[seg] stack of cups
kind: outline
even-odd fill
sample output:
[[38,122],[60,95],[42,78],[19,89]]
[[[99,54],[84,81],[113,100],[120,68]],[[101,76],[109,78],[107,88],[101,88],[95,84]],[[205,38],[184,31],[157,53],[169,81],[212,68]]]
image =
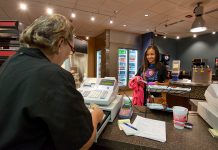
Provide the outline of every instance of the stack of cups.
[[187,121],[188,109],[184,107],[178,106],[174,106],[173,109],[173,117],[174,127],[178,129],[183,129],[185,125],[185,124]]

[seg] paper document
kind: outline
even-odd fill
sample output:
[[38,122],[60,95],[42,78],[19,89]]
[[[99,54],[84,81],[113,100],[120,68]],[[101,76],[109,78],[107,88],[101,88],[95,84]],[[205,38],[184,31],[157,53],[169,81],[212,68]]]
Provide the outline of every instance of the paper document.
[[218,130],[213,129],[209,128],[208,130],[214,138],[218,138]]
[[125,125],[126,124],[120,124],[121,127],[126,135],[136,135],[137,131],[130,127]]
[[123,130],[121,126],[120,125],[124,123],[130,123],[130,119],[120,119],[122,120],[118,120],[118,126],[120,130]]
[[155,140],[162,142],[166,142],[166,123],[163,121],[156,120],[140,117],[142,116],[137,116],[132,125],[138,129],[138,132],[135,132],[135,135]]

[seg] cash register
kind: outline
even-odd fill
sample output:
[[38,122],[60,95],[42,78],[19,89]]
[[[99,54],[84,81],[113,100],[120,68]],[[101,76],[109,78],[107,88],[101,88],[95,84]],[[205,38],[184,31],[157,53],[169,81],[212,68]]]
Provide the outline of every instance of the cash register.
[[213,129],[218,130],[218,98],[218,84],[210,84],[204,94],[206,99],[206,101],[200,102],[198,102],[198,110],[197,108],[198,113]]
[[113,122],[122,104],[123,97],[120,95],[118,95],[118,89],[119,89],[117,81],[115,77],[106,77],[104,78],[86,78],[83,82],[78,90],[82,95],[87,106],[89,108],[91,104],[95,104],[99,105],[99,107],[103,109],[105,115],[102,121],[98,126],[97,130],[96,143],[99,136],[107,124],[109,122]]

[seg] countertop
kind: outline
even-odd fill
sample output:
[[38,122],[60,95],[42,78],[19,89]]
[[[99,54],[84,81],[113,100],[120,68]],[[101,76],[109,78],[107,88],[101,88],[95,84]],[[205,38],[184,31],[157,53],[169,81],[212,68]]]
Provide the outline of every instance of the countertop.
[[119,130],[117,123],[118,118],[115,119],[113,123],[109,123],[98,140],[98,143],[93,145],[92,149],[131,149],[153,149],[182,150],[190,150],[188,149],[195,150],[218,150],[218,139],[213,138],[208,131],[209,125],[196,113],[189,113],[188,121],[193,124],[193,129],[183,129],[181,130],[174,128],[172,121],[173,114],[168,112],[158,111],[152,111],[143,107],[134,107],[134,113],[131,119],[131,123],[137,115],[143,116],[148,118],[166,121],[166,129],[167,141],[164,143],[148,139],[142,137],[132,136],[127,136],[124,132]]

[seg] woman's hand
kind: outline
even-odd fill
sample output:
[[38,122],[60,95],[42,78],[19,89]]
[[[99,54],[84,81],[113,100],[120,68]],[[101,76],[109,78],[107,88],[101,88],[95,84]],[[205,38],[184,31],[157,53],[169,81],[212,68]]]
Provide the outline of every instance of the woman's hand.
[[93,109],[92,113],[91,113],[94,120],[99,123],[102,121],[104,114],[102,110],[103,109],[101,109],[96,105],[97,106],[93,106],[92,109]]

